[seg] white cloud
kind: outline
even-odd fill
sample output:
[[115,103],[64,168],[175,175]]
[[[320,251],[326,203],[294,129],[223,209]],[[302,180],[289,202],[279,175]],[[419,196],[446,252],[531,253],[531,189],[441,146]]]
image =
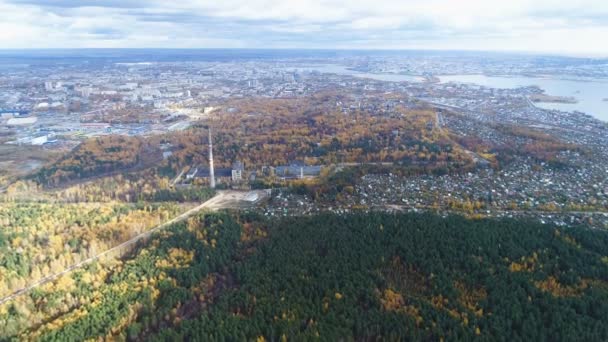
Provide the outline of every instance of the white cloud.
[[289,0],[241,0],[203,1],[189,0],[170,2],[155,0],[102,0],[94,2],[95,6],[85,6],[88,2],[77,0],[0,0],[0,9],[3,19],[0,23],[0,45],[11,48],[44,47],[296,47],[329,48],[411,48],[499,50],[508,50],[573,54],[608,54],[608,45],[601,44],[608,30],[608,0],[521,0],[499,1],[477,0]]

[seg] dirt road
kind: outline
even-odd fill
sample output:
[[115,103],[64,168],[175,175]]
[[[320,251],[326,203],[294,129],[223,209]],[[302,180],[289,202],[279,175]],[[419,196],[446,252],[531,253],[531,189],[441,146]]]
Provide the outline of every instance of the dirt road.
[[243,208],[249,205],[255,205],[267,195],[267,191],[263,190],[255,191],[228,191],[219,191],[217,195],[202,204],[183,213],[164,223],[134,237],[114,247],[73,265],[60,272],[46,276],[39,280],[27,286],[15,291],[10,295],[0,298],[0,305],[1,305],[37,287],[60,278],[60,277],[80,268],[114,252],[119,252],[123,249],[149,237],[156,232],[178,222],[182,221],[196,214],[204,209],[215,210],[226,208]]

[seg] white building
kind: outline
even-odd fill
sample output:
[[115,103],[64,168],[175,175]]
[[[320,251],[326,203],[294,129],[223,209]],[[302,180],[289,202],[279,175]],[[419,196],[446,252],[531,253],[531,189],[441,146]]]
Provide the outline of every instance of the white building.
[[47,135],[43,135],[31,139],[31,145],[41,145],[45,144],[48,140],[48,136]]
[[18,126],[31,125],[37,122],[37,117],[31,116],[29,117],[15,118],[11,118],[7,121],[7,125],[10,126]]

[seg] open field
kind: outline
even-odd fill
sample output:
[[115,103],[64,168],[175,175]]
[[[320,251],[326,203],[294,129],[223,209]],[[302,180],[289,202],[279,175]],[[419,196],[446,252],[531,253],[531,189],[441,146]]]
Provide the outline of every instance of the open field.
[[239,191],[233,190],[227,190],[223,191],[219,191],[217,195],[208,201],[206,207],[213,210],[224,209],[242,209],[253,208],[269,198],[269,192],[265,190]]
[[58,153],[36,146],[24,146],[1,144],[0,147],[0,187],[17,177],[25,175],[37,169],[55,157]]

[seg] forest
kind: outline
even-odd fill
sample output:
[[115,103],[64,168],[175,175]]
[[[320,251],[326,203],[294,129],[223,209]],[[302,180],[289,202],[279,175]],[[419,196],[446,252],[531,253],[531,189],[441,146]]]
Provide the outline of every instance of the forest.
[[583,227],[566,228],[512,219],[469,220],[459,216],[442,217],[431,214],[356,213],[347,215],[325,214],[307,217],[267,218],[255,213],[218,212],[201,214],[157,233],[119,259],[95,263],[0,307],[0,338],[11,340],[36,339],[44,341],[106,339],[153,341],[314,340],[460,340],[539,341],[608,340],[608,233]]
[[[449,135],[447,130],[438,126],[436,112],[430,107],[411,108],[396,101],[392,107],[386,109],[380,105],[389,95],[377,94],[366,99],[373,104],[368,108],[357,108],[345,114],[335,106],[341,101],[353,101],[343,94],[323,92],[306,99],[240,99],[229,102],[225,108],[204,121],[195,121],[188,130],[147,137],[134,137],[110,135],[87,139],[71,152],[35,172],[29,179],[45,187],[57,187],[80,180],[114,175],[126,171],[130,172],[151,169],[162,175],[174,176],[186,167],[207,165],[208,126],[213,127],[215,166],[219,168],[229,167],[236,161],[242,161],[249,170],[259,170],[265,166],[287,165],[296,162],[312,165],[327,165],[339,163],[354,163],[361,164],[383,162],[398,166],[418,168],[422,172],[432,172],[437,169],[447,171],[457,171],[470,168],[474,165],[471,158]],[[161,146],[169,148],[171,155],[163,160]]]
[[0,208],[0,290],[0,298],[46,276],[59,272],[80,261],[93,256],[173,217],[182,210],[176,203],[134,204],[109,203],[54,204],[50,203],[1,203]]
[[160,159],[160,152],[146,141],[138,137],[134,137],[115,135],[108,135],[85,140],[79,146],[56,161],[46,165],[29,177],[42,185],[51,186],[56,186],[62,183],[91,177],[111,174],[138,168],[142,169],[151,166]]
[[[470,171],[476,167],[473,155],[494,168],[500,168],[517,156],[531,157],[537,163],[547,163],[552,167],[566,167],[568,162],[560,155],[567,152],[586,153],[584,149],[574,144],[561,142],[558,138],[531,128],[503,124],[490,126],[492,140],[475,134],[459,135],[440,125],[436,110],[427,106],[409,104],[392,98],[390,94],[366,94],[367,107],[353,106],[346,112],[338,107],[336,103],[357,103],[354,95],[328,91],[315,94],[305,99],[233,99],[203,121],[193,121],[193,125],[187,130],[146,137],[134,137],[111,135],[97,137],[86,140],[71,152],[39,169],[28,179],[46,187],[58,187],[71,183],[125,173],[142,172],[147,177],[172,177],[185,169],[208,165],[208,128],[213,130],[215,164],[216,168],[229,168],[236,161],[243,162],[246,169],[251,171],[295,163],[330,166],[342,163],[367,166],[373,163],[383,163],[397,173],[440,174]],[[444,117],[458,117],[455,113],[441,112]],[[163,157],[163,151],[171,153]]]
[[[388,109],[380,105],[388,95],[377,94],[366,99],[374,104],[368,108],[358,108],[348,113],[341,112],[335,105],[341,101],[352,101],[349,96],[336,92],[322,92],[305,99],[251,99],[235,100],[228,104],[226,109],[214,116],[208,123],[214,130],[214,153],[219,167],[228,167],[236,160],[242,161],[249,167],[273,166],[284,165],[297,161],[312,165],[325,165],[337,163],[354,163],[387,162],[398,164],[445,166],[456,169],[471,162],[470,158],[449,138],[446,131],[437,127],[435,111],[430,108],[411,108],[399,103]],[[189,164],[206,164],[206,150],[199,147],[207,144],[206,127],[195,127],[190,130],[165,137],[162,141],[179,147],[168,160],[169,166],[175,170]]]
[[178,188],[170,187],[168,179],[153,175],[127,174],[113,176],[48,191],[33,182],[19,181],[12,184],[0,196],[0,270],[0,299],[26,286],[107,250],[167,221],[212,197],[215,193],[212,189],[200,187]]

